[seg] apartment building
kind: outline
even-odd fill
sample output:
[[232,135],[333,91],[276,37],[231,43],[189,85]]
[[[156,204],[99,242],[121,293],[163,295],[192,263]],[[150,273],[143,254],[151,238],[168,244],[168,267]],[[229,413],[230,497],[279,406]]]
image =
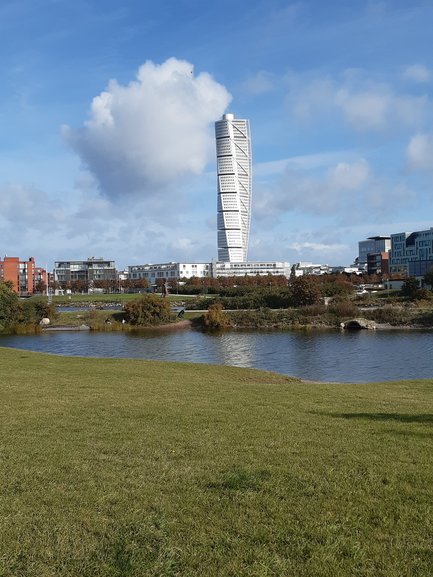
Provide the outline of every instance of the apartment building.
[[87,260],[61,261],[56,261],[53,271],[53,280],[61,285],[66,285],[72,282],[80,281],[88,285],[96,281],[113,281],[117,280],[117,273],[115,265],[115,261],[106,260],[102,258],[89,257]]
[[133,280],[144,279],[148,281],[150,285],[156,284],[158,280],[163,279],[173,280],[178,279],[180,280],[195,277],[201,278],[210,276],[211,263],[194,263],[171,262],[167,263],[150,264],[134,265],[128,266],[128,279]]
[[42,267],[36,267],[34,258],[30,257],[27,261],[20,260],[19,257],[11,257],[5,256],[2,262],[0,260],[0,280],[11,282],[13,290],[17,293],[23,296],[31,295],[37,292],[47,284],[47,273]]
[[265,261],[261,262],[216,262],[211,264],[211,273],[213,277],[245,276],[266,275],[278,276],[282,275],[288,277],[289,279],[291,271],[289,262],[269,261]]

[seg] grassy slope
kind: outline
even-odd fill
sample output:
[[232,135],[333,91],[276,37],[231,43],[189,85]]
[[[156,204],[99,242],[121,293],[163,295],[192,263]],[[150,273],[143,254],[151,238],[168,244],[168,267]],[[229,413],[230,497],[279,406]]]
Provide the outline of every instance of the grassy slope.
[[433,381],[356,385],[304,384],[279,375],[235,368],[130,360],[65,358],[0,348],[1,463],[0,576],[50,577],[149,576],[340,576],[409,577],[430,575],[433,564],[433,467],[432,463]]

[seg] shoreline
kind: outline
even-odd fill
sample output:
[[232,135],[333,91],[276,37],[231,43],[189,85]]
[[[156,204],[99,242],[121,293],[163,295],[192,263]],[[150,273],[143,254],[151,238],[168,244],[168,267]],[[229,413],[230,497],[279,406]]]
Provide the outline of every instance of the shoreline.
[[[327,330],[344,332],[363,331],[419,331],[432,331],[433,327],[418,325],[392,325],[388,323],[377,323],[374,327],[364,328],[345,328],[338,326],[329,326],[323,325],[317,326],[313,325],[279,326],[264,326],[260,327],[242,326],[229,327],[224,331],[274,331],[278,332],[285,331],[327,331]],[[41,332],[78,332],[82,331],[103,332],[128,332],[148,330],[155,331],[159,330],[163,331],[184,330],[192,328],[195,324],[193,320],[187,319],[183,319],[177,322],[153,326],[129,326],[125,329],[110,329],[110,325],[103,328],[93,328],[87,325],[75,326],[71,325],[53,326],[46,326],[41,328]]]

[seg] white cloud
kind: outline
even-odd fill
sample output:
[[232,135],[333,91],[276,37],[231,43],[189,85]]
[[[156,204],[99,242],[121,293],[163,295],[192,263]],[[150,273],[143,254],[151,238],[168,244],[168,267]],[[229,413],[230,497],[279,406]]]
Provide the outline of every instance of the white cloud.
[[345,162],[354,161],[354,152],[350,151],[336,151],[334,152],[328,152],[295,156],[283,159],[255,164],[253,168],[254,180],[282,174],[288,170],[313,170],[319,168],[328,167],[336,163],[338,164],[343,157]]
[[410,128],[419,128],[426,113],[429,102],[428,97],[409,94],[397,94],[390,85],[376,82],[366,76],[361,70],[347,70],[342,81],[338,82],[326,77],[304,77],[294,74],[287,75],[286,79],[288,83],[288,105],[294,117],[301,121],[311,121],[316,118],[325,119],[341,116],[350,127],[357,132],[394,132],[401,129]]
[[427,83],[431,82],[433,76],[431,71],[425,66],[421,64],[414,64],[407,67],[403,72],[403,78],[417,83]]
[[342,111],[347,122],[356,130],[360,132],[393,130],[397,126],[418,126],[427,103],[427,97],[421,96],[395,95],[390,88],[381,86],[374,86],[365,90],[345,88],[338,90],[335,96],[335,103]]
[[327,185],[329,189],[339,191],[350,191],[362,188],[368,181],[370,174],[370,168],[365,158],[353,163],[341,162],[339,163],[328,171],[327,180]]
[[[207,73],[194,75],[193,66],[187,62],[171,58],[159,66],[149,61],[139,68],[136,79],[124,87],[114,80],[110,81],[108,89],[93,99],[89,118],[80,131],[63,126],[63,133],[66,140],[79,155],[85,165],[95,178],[101,191],[113,199],[133,194],[165,204],[167,210],[170,204],[169,199],[164,197],[160,190],[175,184],[177,189],[179,180],[186,176],[200,174],[214,153],[213,123],[225,110],[231,99],[230,94]],[[178,193],[172,189],[173,197]]]
[[340,252],[346,249],[346,245],[340,244],[330,244],[314,242],[295,242],[287,245],[287,248],[295,251],[299,253],[304,253],[307,251],[318,253],[325,253],[326,255],[330,255],[336,252]]
[[335,103],[343,112],[346,119],[355,129],[363,131],[382,129],[386,126],[387,116],[391,106],[391,98],[389,94],[376,91],[367,91],[355,93],[345,88],[337,91],[335,95]]
[[331,219],[335,222],[342,223],[348,221],[367,219],[373,222],[391,212],[400,210],[415,199],[415,193],[404,184],[380,177],[372,169],[367,160],[361,158],[350,162],[339,162],[318,173],[312,174],[306,170],[288,170],[275,182],[256,186],[256,193],[254,201],[254,215],[257,221],[269,222],[275,219],[279,220],[289,213],[320,218]]
[[[20,234],[24,234],[29,227],[41,231],[50,227],[55,227],[64,219],[64,210],[60,201],[54,201],[43,191],[33,186],[21,184],[0,184],[0,217],[4,223],[9,223],[13,227],[20,230]],[[16,227],[18,221],[20,226]]]
[[343,212],[359,202],[359,193],[368,183],[370,176],[370,168],[366,159],[360,159],[353,162],[341,162],[328,168],[325,173],[318,176],[313,176],[306,172],[288,169],[279,181],[270,188],[263,190],[258,189],[254,209],[257,218],[266,218],[270,216],[294,211],[320,215],[332,214],[336,211]]
[[85,188],[82,195],[77,192],[69,206],[62,200],[53,199],[45,192],[34,187],[20,184],[0,184],[0,227],[2,231],[0,255],[33,256],[42,267],[48,262],[51,267],[54,260],[67,259],[79,259],[94,255],[116,260],[116,265],[121,268],[129,264],[160,261],[184,260],[199,261],[204,259],[209,261],[215,256],[216,248],[215,225],[211,230],[203,229],[204,216],[197,212],[177,218],[172,215],[162,219],[149,218],[145,204],[140,199],[126,198],[122,205],[122,211],[114,204],[94,191]]
[[266,71],[258,71],[255,75],[248,77],[242,86],[244,90],[254,95],[258,95],[263,94],[270,92],[274,90],[276,84],[276,80],[275,76],[271,73]]
[[412,137],[409,143],[406,151],[406,155],[408,163],[411,168],[433,170],[433,134],[423,133],[425,134],[418,134]]

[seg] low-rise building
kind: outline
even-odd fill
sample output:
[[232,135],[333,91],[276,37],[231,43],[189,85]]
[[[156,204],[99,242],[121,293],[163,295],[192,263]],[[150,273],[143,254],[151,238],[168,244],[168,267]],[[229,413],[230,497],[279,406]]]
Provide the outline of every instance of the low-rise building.
[[240,276],[271,275],[275,276],[278,275],[290,276],[290,265],[286,262],[278,262],[264,261],[262,262],[225,262],[191,263],[175,262],[154,264],[132,265],[128,267],[128,276],[130,280],[146,279],[152,285],[157,284],[158,280],[175,279],[182,281],[184,279],[195,278]]
[[144,279],[148,281],[150,285],[156,284],[158,280],[176,279],[181,280],[196,277],[201,278],[210,276],[211,263],[195,263],[173,262],[168,263],[163,263],[135,265],[128,266],[128,278],[133,281],[135,280]]
[[106,260],[101,257],[99,258],[91,257],[86,260],[62,261],[56,261],[53,273],[54,281],[62,285],[67,285],[79,281],[88,286],[96,281],[117,281],[117,273],[114,261]]
[[266,275],[279,276],[283,275],[289,278],[291,271],[289,262],[269,261],[263,261],[261,262],[215,262],[211,264],[213,277],[245,276]]
[[319,264],[315,264],[311,262],[301,262],[297,263],[291,266],[292,273],[294,273],[296,277],[306,275],[321,275],[326,274],[331,272],[331,267],[325,264],[326,265]]

